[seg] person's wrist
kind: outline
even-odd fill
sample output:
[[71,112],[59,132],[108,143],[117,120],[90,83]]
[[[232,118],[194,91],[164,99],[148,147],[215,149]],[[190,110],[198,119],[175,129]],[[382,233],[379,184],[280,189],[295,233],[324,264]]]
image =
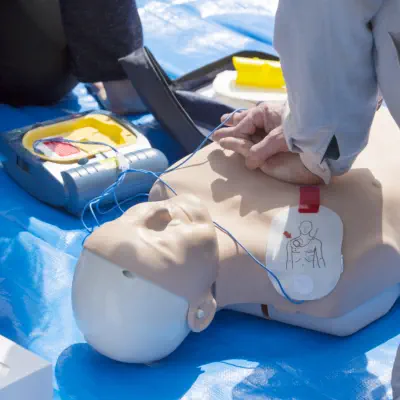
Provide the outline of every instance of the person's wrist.
[[326,161],[318,162],[319,156],[312,153],[300,153],[299,156],[302,163],[305,168],[313,174],[320,177],[322,181],[327,184],[331,181],[332,175],[329,167]]
[[281,181],[294,184],[309,185],[319,185],[325,182],[317,175],[316,175],[306,168],[300,159],[299,154],[288,152],[282,152],[273,156],[265,162],[261,168],[262,172],[269,176]]

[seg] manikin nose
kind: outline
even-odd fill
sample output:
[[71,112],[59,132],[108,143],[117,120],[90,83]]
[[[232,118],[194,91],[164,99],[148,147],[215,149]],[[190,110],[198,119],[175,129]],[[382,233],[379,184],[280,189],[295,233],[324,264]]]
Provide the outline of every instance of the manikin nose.
[[146,227],[151,230],[158,231],[163,231],[171,221],[172,217],[168,208],[166,207],[161,207],[163,208],[159,208],[152,211],[146,221]]

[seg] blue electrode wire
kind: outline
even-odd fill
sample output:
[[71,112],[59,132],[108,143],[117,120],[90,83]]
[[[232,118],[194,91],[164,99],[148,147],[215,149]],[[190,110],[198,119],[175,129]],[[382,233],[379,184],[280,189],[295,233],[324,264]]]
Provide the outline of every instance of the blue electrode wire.
[[[118,208],[121,213],[125,213],[121,207],[116,195],[115,190],[122,182],[125,176],[129,173],[141,173],[151,175],[155,177],[156,181],[160,181],[172,191],[175,195],[176,193],[166,182],[161,179],[162,175],[173,171],[179,168],[186,163],[208,142],[210,138],[216,131],[222,127],[237,113],[246,110],[241,108],[234,111],[219,125],[209,133],[191,155],[190,155],[180,163],[171,168],[161,172],[154,172],[145,170],[131,169],[122,172],[118,177],[115,183],[110,186],[99,196],[91,200],[84,208],[81,215],[81,220],[86,230],[90,233],[93,231],[93,228],[90,230],[84,221],[84,216],[88,208],[91,210],[91,213],[98,227],[101,226],[97,218],[92,211],[93,209],[90,203],[94,203],[99,214],[104,215]],[[105,211],[100,212],[100,204],[101,200],[112,193],[114,198],[115,206]],[[132,201],[140,195],[137,195],[132,198],[124,199],[124,203]],[[92,144],[92,142],[85,142],[85,144]],[[113,150],[118,153],[117,149]]]
[[137,198],[142,197],[149,197],[149,194],[147,193],[139,193],[133,197],[126,199],[113,206],[113,207],[104,211],[103,212],[100,208],[100,203],[98,203],[96,204],[96,208],[97,212],[101,215],[104,215],[108,213],[113,211],[118,208],[120,212],[124,213],[127,210],[123,210],[121,207],[121,206],[134,200]]
[[246,252],[248,256],[254,260],[258,265],[264,269],[274,278],[283,294],[286,298],[288,300],[292,303],[295,304],[301,304],[305,302],[292,299],[287,293],[285,289],[283,287],[280,280],[275,274],[274,272],[269,269],[252,254],[245,246],[228,231],[224,228],[214,221],[213,220],[214,225],[224,233],[227,235],[238,245]]
[[[88,232],[88,234],[85,239],[93,232],[93,227],[89,229],[84,220],[84,216],[87,210],[89,209],[98,227],[102,226],[101,225],[95,214],[93,207],[95,205],[98,212],[103,215],[112,211],[118,208],[121,213],[125,213],[121,206],[123,204],[132,201],[138,197],[144,196],[148,196],[148,194],[142,193],[127,199],[120,203],[118,199],[115,191],[122,182],[128,173],[141,173],[151,175],[156,178],[156,182],[159,181],[163,183],[174,195],[178,195],[176,191],[166,182],[160,177],[179,168],[190,160],[208,141],[215,132],[222,127],[238,112],[245,110],[246,109],[238,109],[233,112],[219,125],[209,134],[205,138],[192,154],[174,167],[163,172],[155,172],[139,169],[129,169],[119,174],[118,179],[114,183],[104,190],[102,194],[89,202],[84,208],[81,215],[81,220],[83,225]],[[261,262],[237,239],[231,233],[213,220],[213,224],[221,231],[227,235],[255,262],[272,276],[277,283],[281,291],[288,301],[294,304],[301,304],[305,302],[292,299],[283,287],[279,279],[274,272],[269,269]],[[111,208],[105,211],[100,211],[99,207],[102,200],[109,195],[113,195],[115,205]],[[84,144],[101,144],[103,143],[86,142]],[[118,150],[113,148],[113,149],[118,154]],[[72,143],[75,141],[69,141]]]

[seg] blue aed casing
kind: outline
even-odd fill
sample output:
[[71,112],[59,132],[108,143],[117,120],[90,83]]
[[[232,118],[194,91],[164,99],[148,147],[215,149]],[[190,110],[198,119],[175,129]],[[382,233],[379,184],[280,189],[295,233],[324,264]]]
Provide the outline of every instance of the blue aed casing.
[[[105,115],[137,138],[134,144],[118,147],[118,152],[122,154],[129,163],[129,169],[140,169],[160,173],[165,171],[168,167],[168,161],[165,155],[160,151],[151,147],[147,139],[136,126],[107,112],[98,111],[79,114],[11,131],[0,135],[0,152],[3,156],[2,164],[9,176],[31,195],[41,201],[55,207],[63,208],[68,212],[76,216],[80,215],[86,205],[116,181],[121,172],[117,165],[115,152],[109,149],[100,152],[89,158],[82,158],[76,162],[68,163],[60,163],[44,160],[24,146],[23,139],[25,135],[35,129],[49,127],[74,119],[94,115]],[[157,178],[148,174],[132,172],[125,176],[123,183],[115,190],[119,201],[123,201],[140,193],[148,193]],[[113,200],[112,196],[107,197],[101,203],[105,205]]]

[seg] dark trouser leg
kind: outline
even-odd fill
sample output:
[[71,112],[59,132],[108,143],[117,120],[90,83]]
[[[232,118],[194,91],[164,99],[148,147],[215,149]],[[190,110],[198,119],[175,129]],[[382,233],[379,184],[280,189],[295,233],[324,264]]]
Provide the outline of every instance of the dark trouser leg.
[[[32,17],[19,0],[5,0],[0,2],[0,102],[18,106],[31,104],[36,105],[43,105],[56,102],[72,89],[77,82],[72,76],[70,68],[68,51],[65,43],[54,35],[49,35],[49,31],[40,26],[37,22],[37,18]],[[52,18],[52,15],[47,15],[47,18]],[[43,6],[44,13],[47,7]]]
[[64,27],[72,61],[73,72],[80,81],[88,83],[125,80],[126,76],[118,62],[119,58],[123,57],[142,46],[143,42],[142,25],[137,10],[135,0],[60,0]]

